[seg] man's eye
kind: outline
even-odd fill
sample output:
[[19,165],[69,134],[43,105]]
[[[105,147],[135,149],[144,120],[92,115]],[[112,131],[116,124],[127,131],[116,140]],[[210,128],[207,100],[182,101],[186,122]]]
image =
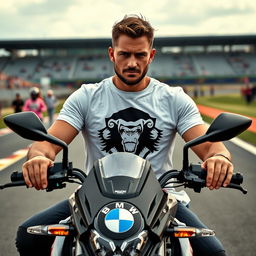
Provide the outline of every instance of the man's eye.
[[146,57],[147,54],[145,53],[138,53],[137,55],[136,53],[137,57],[143,58],[141,57]]
[[119,55],[122,56],[128,56],[128,53],[124,52],[120,52]]

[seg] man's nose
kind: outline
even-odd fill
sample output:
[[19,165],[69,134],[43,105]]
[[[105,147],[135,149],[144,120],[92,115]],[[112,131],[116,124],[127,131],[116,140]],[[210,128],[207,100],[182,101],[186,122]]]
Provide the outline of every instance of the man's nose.
[[137,65],[137,61],[135,57],[133,56],[131,56],[128,61],[128,67],[131,68],[138,66]]

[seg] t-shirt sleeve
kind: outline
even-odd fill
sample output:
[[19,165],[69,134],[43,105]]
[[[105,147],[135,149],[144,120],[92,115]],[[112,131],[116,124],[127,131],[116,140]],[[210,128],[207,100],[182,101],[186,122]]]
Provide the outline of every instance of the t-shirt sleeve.
[[182,88],[179,88],[179,90],[176,96],[176,104],[178,116],[177,117],[177,129],[178,133],[182,136],[188,129],[200,124],[204,123],[197,107],[194,101],[184,92]]
[[82,86],[81,88],[76,91],[70,95],[63,105],[58,117],[57,120],[61,120],[65,121],[71,125],[76,129],[79,131],[82,129],[85,123],[85,119],[87,114],[88,106],[88,98]]

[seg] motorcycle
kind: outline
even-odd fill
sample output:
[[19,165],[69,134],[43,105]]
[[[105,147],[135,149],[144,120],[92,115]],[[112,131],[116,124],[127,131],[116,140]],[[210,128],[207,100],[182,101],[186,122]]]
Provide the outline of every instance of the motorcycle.
[[[166,192],[166,188],[173,188],[178,185],[190,188],[199,193],[206,185],[206,171],[202,169],[200,164],[189,164],[189,148],[207,141],[214,142],[228,140],[236,136],[248,128],[252,121],[244,116],[228,113],[222,113],[214,120],[204,135],[186,143],[183,149],[183,165],[181,170],[170,170],[157,179],[151,167],[150,162],[134,154],[123,152],[114,153],[97,160],[87,176],[82,170],[73,167],[68,158],[68,147],[66,143],[49,134],[37,116],[31,112],[22,112],[4,117],[4,121],[9,128],[24,138],[37,141],[46,141],[63,147],[63,157],[62,162],[56,163],[48,171],[48,183],[47,192],[65,187],[67,183],[76,183],[80,185],[69,199],[71,213],[70,217],[57,224],[34,226],[27,229],[27,233],[56,237],[51,250],[51,256],[69,255],[100,256],[120,255],[143,256],[158,255],[181,256],[193,254],[188,238],[198,236],[205,237],[214,235],[214,231],[209,229],[201,229],[187,226],[175,218],[175,214],[177,207],[177,200],[172,194]],[[0,186],[1,189],[26,185],[21,172],[13,172],[11,176],[11,182]],[[241,185],[243,181],[243,175],[239,173],[234,173],[231,182],[227,187],[239,190],[246,194],[247,192]]]

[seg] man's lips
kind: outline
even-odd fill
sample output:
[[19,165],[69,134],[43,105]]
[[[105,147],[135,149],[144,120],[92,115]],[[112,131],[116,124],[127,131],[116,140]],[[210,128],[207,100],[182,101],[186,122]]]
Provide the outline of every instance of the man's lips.
[[124,70],[124,73],[131,73],[129,74],[141,73],[137,70]]

